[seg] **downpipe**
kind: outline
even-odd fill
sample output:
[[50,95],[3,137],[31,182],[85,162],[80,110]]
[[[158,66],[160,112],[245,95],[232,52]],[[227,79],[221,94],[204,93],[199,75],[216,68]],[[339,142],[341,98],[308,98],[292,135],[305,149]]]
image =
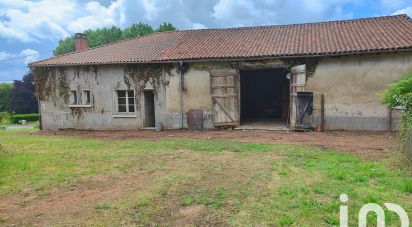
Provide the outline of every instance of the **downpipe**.
[[180,103],[181,121],[181,129],[184,129],[184,93],[184,81],[183,66],[183,62],[181,61],[179,62],[180,80]]

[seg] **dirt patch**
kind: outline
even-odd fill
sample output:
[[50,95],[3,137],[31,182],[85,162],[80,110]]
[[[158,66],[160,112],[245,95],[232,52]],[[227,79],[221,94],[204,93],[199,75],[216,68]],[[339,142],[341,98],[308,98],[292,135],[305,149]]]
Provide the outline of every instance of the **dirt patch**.
[[377,160],[387,157],[394,153],[395,139],[395,134],[383,132],[357,132],[337,131],[321,133],[313,132],[275,131],[253,131],[231,130],[207,130],[200,132],[192,132],[185,130],[166,130],[161,132],[157,132],[149,130],[121,131],[98,131],[76,130],[64,130],[60,131],[41,131],[34,134],[41,135],[74,136],[90,138],[97,138],[107,140],[142,139],[151,141],[155,141],[169,139],[190,139],[213,140],[221,140],[236,141],[252,143],[271,143],[301,145],[309,145],[327,149],[343,151],[358,155],[366,159]]
[[190,205],[192,206],[185,207],[180,209],[179,211],[185,218],[194,219],[200,216],[203,210],[204,210],[204,206],[202,205]]
[[33,224],[37,224],[41,223],[43,219],[48,219],[56,215],[69,212],[74,209],[79,209],[90,205],[97,201],[104,200],[111,200],[122,196],[126,194],[130,191],[144,186],[148,178],[161,175],[160,171],[153,173],[142,173],[137,175],[119,176],[107,175],[84,178],[78,185],[63,187],[54,187],[41,192],[44,196],[39,197],[38,192],[34,191],[26,191],[22,193],[17,193],[0,200],[0,214],[9,218],[8,224],[16,224],[20,225]]

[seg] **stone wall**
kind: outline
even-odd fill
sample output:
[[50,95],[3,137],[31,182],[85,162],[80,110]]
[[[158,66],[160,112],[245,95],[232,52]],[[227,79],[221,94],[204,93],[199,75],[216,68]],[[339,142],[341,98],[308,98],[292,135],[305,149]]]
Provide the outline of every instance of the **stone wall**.
[[[323,58],[319,63],[313,77],[307,79],[305,91],[309,91],[314,92],[314,103],[313,124],[315,125],[320,122],[320,96],[323,92],[325,96],[325,111],[326,129],[331,130],[363,130],[384,131],[388,130],[389,124],[389,111],[387,107],[380,102],[377,93],[382,91],[389,83],[402,77],[405,72],[412,70],[412,53],[399,53],[397,54],[387,54]],[[394,119],[392,124],[395,125],[399,114],[394,111],[393,116]]]

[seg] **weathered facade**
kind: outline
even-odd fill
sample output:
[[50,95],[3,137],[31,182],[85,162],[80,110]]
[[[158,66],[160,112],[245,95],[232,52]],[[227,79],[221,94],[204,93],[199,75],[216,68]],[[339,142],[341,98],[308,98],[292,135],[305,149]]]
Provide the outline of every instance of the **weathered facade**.
[[[397,51],[369,51],[364,53],[318,54],[313,56],[267,57],[236,59],[186,59],[149,63],[145,62],[97,63],[75,63],[76,59],[70,64],[54,63],[54,58],[47,64],[40,62],[31,66],[36,74],[36,70],[43,69],[43,73],[37,73],[39,78],[43,76],[43,80],[36,81],[43,84],[38,92],[42,96],[40,100],[41,124],[43,128],[53,130],[70,128],[99,130],[106,129],[138,129],[159,126],[168,129],[187,128],[186,113],[191,109],[203,109],[203,128],[211,128],[224,126],[238,127],[245,123],[246,116],[251,115],[251,119],[276,115],[284,125],[293,129],[297,127],[302,115],[297,94],[305,92],[313,97],[305,110],[305,123],[313,129],[321,126],[321,109],[324,109],[324,127],[328,130],[365,130],[384,131],[394,129],[397,117],[396,112],[389,111],[386,106],[380,103],[377,93],[383,90],[387,84],[402,77],[404,73],[412,70],[412,52],[405,48]],[[253,76],[262,78],[272,75],[280,80],[275,83],[288,85],[269,87],[265,84],[274,82],[261,80],[261,89],[252,88],[246,93],[241,91],[246,89],[245,83],[251,83],[243,78]],[[152,67],[158,71],[151,76],[151,71],[144,72],[147,78],[135,77],[129,68]],[[263,94],[265,89],[279,90],[275,93],[283,98]],[[261,115],[253,115],[255,109],[259,109]],[[321,106],[321,95],[324,95],[324,107]],[[257,93],[262,90],[258,98],[249,93]],[[86,50],[83,55],[91,54]]]

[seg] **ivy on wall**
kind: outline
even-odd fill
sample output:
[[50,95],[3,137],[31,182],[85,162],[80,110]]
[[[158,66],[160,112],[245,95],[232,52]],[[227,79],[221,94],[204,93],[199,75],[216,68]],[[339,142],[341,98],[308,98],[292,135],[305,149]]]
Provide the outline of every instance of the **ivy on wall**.
[[284,62],[286,70],[290,72],[291,68],[298,65],[302,65],[305,64],[306,66],[306,72],[307,78],[312,77],[315,73],[315,72],[320,60],[318,57],[312,57],[310,58],[284,58],[280,60],[283,62]]
[[170,71],[176,66],[173,64],[164,63],[166,64],[135,64],[125,65],[123,71],[124,69],[124,82],[129,90],[134,84],[139,95],[144,89],[147,83],[150,82],[153,87],[154,94],[157,95],[157,89],[160,83],[160,79],[163,72],[166,72],[170,76],[174,75]]

